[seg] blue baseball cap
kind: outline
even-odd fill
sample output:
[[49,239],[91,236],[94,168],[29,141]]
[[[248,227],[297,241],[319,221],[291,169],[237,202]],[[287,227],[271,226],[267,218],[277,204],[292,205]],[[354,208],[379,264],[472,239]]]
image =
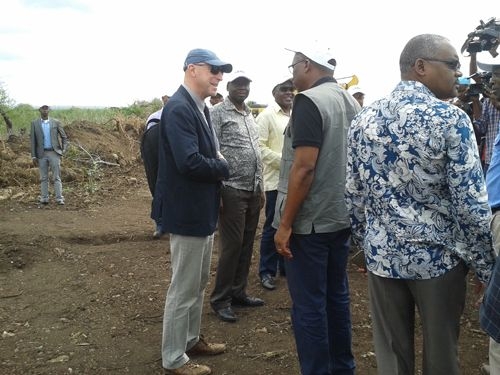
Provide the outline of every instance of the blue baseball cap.
[[232,65],[226,62],[220,60],[215,53],[209,50],[205,49],[192,49],[188,54],[185,60],[183,68],[184,72],[187,69],[188,65],[193,64],[205,63],[214,66],[221,67],[222,72],[226,73],[230,73],[232,70]]

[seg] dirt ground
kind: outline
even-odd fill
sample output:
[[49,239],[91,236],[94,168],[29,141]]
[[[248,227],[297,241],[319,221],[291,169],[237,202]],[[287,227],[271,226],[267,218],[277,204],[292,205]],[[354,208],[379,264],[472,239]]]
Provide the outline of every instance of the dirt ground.
[[[27,136],[16,137],[13,142],[0,142],[0,333],[0,375],[41,374],[124,374],[149,375],[162,374],[160,351],[163,305],[170,278],[168,237],[152,240],[153,224],[149,218],[150,198],[138,151],[138,124],[118,123],[105,127],[85,123],[70,124],[66,129],[72,144],[62,164],[66,206],[58,206],[53,202],[46,206],[38,206],[38,170],[30,166],[29,141]],[[276,291],[265,291],[259,284],[257,272],[260,231],[259,226],[249,283],[249,294],[263,298],[266,303],[264,307],[236,309],[240,320],[234,324],[218,321],[208,303],[208,295],[211,291],[217,256],[217,245],[214,251],[212,269],[202,321],[202,332],[210,341],[227,343],[226,354],[194,359],[210,366],[215,375],[300,374],[289,315],[291,305],[285,279],[279,278]],[[376,374],[375,356],[372,341],[365,274],[357,272],[356,264],[350,263],[349,270],[352,301],[353,343],[358,375]],[[463,375],[479,374],[480,365],[487,361],[487,337],[479,328],[475,296],[469,293],[461,329],[460,356]],[[418,357],[421,358],[421,345],[417,341]]]

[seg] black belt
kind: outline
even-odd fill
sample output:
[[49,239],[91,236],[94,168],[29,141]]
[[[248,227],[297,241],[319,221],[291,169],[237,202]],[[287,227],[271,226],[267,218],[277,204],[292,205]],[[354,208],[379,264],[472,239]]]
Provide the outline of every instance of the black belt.
[[498,207],[493,207],[491,208],[492,212],[492,214],[494,214],[499,211],[500,211],[500,206],[496,206]]
[[52,148],[44,148],[44,151],[54,151],[54,149]]

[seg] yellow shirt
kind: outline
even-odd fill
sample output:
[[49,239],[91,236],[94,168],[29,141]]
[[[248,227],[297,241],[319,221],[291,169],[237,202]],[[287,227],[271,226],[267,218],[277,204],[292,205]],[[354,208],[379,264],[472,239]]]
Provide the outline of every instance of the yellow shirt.
[[274,103],[266,108],[257,116],[256,121],[259,127],[259,141],[263,165],[264,189],[266,191],[276,190],[278,185],[281,156],[283,145],[283,137],[284,131],[291,117],[285,113],[278,104]]

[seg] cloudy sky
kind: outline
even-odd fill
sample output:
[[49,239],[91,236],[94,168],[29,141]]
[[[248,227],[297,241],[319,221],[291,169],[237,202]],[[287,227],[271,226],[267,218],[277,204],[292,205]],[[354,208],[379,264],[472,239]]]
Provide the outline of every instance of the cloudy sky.
[[[277,0],[256,0],[252,1],[226,0],[212,1],[190,0],[2,0],[0,32],[0,79],[13,101],[38,106],[43,104],[66,106],[127,106],[138,100],[151,100],[174,92],[183,80],[182,64],[187,53],[191,48],[206,48],[214,50],[220,58],[233,64],[234,68],[245,70],[253,79],[249,99],[263,104],[273,101],[270,91],[276,80],[286,76],[294,54],[284,50],[316,39],[336,51],[337,67],[335,77],[340,78],[356,75],[366,94],[365,104],[389,92],[399,80],[398,58],[404,44],[413,36],[423,33],[436,33],[448,37],[459,52],[468,34],[478,26],[480,21],[499,16],[498,0],[484,0],[464,8],[455,1],[423,0],[415,2],[381,0],[377,1],[365,0],[336,2],[325,0],[291,1]],[[461,56],[464,74],[468,75],[468,57]],[[225,82],[221,82],[218,90],[226,95]]]

